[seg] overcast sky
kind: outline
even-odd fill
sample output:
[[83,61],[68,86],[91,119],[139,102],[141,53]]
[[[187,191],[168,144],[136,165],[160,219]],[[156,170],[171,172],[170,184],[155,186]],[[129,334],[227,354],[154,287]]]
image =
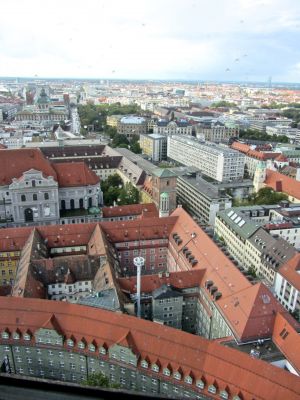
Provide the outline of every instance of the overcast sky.
[[0,15],[0,76],[77,77],[103,78],[233,80],[266,81],[271,76],[273,81],[300,82],[300,0],[104,0],[53,0],[49,1],[33,0],[6,0],[1,2]]

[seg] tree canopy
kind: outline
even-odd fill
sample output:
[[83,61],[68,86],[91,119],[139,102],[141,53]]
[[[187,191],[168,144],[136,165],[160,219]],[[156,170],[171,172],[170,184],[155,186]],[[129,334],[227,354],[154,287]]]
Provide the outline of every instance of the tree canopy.
[[100,372],[96,373],[90,374],[88,378],[83,383],[84,385],[96,387],[114,388],[118,388],[121,387],[117,384],[111,384],[109,380],[105,375]]
[[239,137],[241,138],[264,141],[273,142],[288,143],[289,141],[288,137],[284,135],[270,135],[264,132],[261,132],[257,130],[253,129],[248,129],[246,130],[240,130]]
[[129,182],[124,185],[122,180],[118,173],[110,176],[105,180],[101,181],[101,187],[103,194],[104,203],[107,207],[115,204],[120,205],[135,204],[139,203],[139,191]]

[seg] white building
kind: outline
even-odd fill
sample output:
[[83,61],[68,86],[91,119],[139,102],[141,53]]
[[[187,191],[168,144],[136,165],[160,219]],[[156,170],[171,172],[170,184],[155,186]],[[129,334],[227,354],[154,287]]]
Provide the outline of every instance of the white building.
[[202,143],[191,137],[190,138],[179,136],[168,137],[168,148],[167,152],[168,158],[187,166],[192,166],[200,169],[202,173],[220,182],[226,182],[243,179],[244,172],[245,156],[239,152],[226,147],[216,145],[212,143]]
[[278,271],[276,275],[275,282],[275,294],[278,299],[283,305],[287,309],[291,312],[300,312],[300,276],[299,272],[300,266],[300,255],[298,252],[294,257],[287,261]]

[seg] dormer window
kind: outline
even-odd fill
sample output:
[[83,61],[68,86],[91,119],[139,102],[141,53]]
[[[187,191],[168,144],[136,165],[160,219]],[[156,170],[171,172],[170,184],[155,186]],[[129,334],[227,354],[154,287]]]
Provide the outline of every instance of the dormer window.
[[96,348],[95,349],[95,345],[91,344],[89,346],[89,351],[91,352],[95,352]]
[[68,339],[67,341],[67,345],[70,347],[74,347],[74,341],[72,339]]
[[211,394],[216,394],[217,389],[216,388],[214,385],[209,385],[208,388],[208,392],[213,393]]
[[26,332],[23,336],[23,339],[27,341],[31,340],[31,335],[27,333]]
[[78,348],[83,349],[85,348],[85,343],[81,341],[78,343]]
[[203,389],[204,389],[205,383],[201,380],[197,380],[196,385],[198,388]]
[[191,376],[186,376],[184,380],[186,382],[184,383],[191,384],[192,384],[193,380]]
[[171,374],[169,369],[168,368],[164,368],[163,370],[163,374],[167,376],[171,376],[169,375]]
[[229,397],[229,395],[227,391],[225,390],[221,390],[220,393],[220,398],[227,400]]
[[148,368],[148,362],[146,360],[142,360],[141,362],[141,366],[144,368]]
[[14,332],[13,335],[13,339],[18,340],[20,339],[20,334],[18,332]]
[[105,347],[100,347],[99,352],[104,355],[106,354],[106,350]]
[[151,369],[153,370],[151,371],[158,372],[159,372],[159,366],[156,364],[152,364]]
[[10,336],[8,332],[4,331],[4,333],[3,331],[1,335],[2,339],[9,339],[9,335]]
[[181,376],[180,371],[179,373],[178,371],[174,373],[173,377],[177,380],[181,380]]

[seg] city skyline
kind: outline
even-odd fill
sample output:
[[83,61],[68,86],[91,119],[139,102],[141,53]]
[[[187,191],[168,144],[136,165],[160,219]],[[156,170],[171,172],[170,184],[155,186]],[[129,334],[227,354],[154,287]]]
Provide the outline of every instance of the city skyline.
[[0,29],[1,45],[1,55],[0,76],[32,77],[115,79],[195,80],[267,82],[270,76],[273,82],[300,82],[300,52],[297,47],[300,30],[299,18],[300,14],[300,5],[296,0],[290,0],[282,4],[277,0],[235,0],[229,4],[216,0],[207,5],[202,1],[172,2],[168,0],[163,3],[131,0],[125,3],[116,0],[111,2],[89,0],[84,8],[77,4],[70,6],[55,1],[42,6],[34,0],[23,3],[18,0],[13,0],[3,5],[3,19]]

